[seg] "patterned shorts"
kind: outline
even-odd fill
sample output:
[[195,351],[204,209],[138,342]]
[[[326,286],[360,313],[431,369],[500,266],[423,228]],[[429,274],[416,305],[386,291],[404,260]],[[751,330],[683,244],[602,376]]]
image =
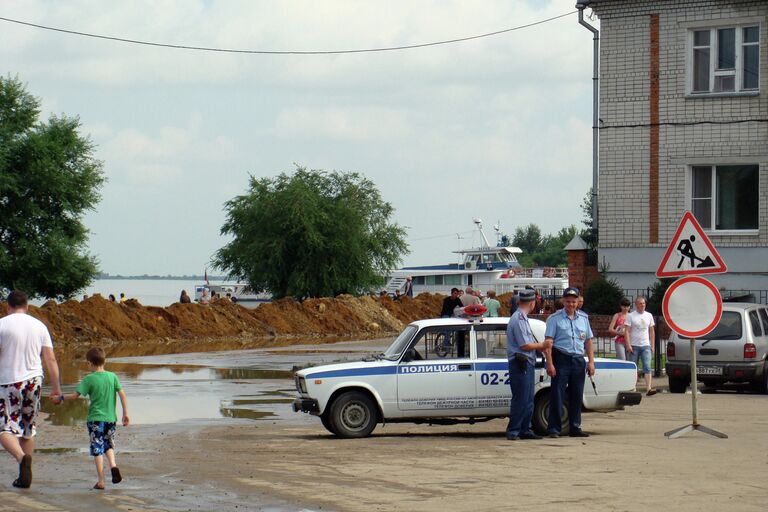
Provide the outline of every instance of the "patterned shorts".
[[90,454],[93,456],[103,455],[108,449],[114,449],[114,439],[117,425],[113,422],[89,421],[86,423],[90,439]]
[[25,381],[12,384],[0,385],[0,432],[10,433],[18,437],[31,438],[35,436],[36,430],[36,419],[39,411],[42,381],[42,377],[36,377]]

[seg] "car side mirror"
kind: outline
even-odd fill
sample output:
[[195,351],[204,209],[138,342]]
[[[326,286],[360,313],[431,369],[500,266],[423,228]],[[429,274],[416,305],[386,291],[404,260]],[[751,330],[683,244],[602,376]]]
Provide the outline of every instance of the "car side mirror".
[[407,350],[406,350],[403,356],[402,361],[403,362],[409,362],[415,359],[416,357],[416,350],[415,348],[411,348]]

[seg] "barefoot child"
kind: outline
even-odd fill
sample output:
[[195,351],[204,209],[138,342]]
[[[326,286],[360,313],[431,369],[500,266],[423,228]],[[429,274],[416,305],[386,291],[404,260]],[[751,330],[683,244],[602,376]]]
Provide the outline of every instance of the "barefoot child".
[[75,392],[60,396],[60,400],[72,400],[77,399],[81,396],[88,396],[90,402],[87,420],[87,427],[90,437],[90,453],[94,458],[98,476],[98,481],[93,488],[103,490],[105,486],[103,467],[103,457],[105,455],[111,469],[112,483],[119,483],[122,479],[120,472],[115,462],[114,449],[114,438],[116,422],[116,403],[115,394],[119,396],[123,412],[122,425],[126,426],[130,423],[127,411],[127,399],[117,376],[113,373],[104,370],[106,358],[104,350],[98,347],[94,347],[87,352],[86,357],[92,372],[83,378]]

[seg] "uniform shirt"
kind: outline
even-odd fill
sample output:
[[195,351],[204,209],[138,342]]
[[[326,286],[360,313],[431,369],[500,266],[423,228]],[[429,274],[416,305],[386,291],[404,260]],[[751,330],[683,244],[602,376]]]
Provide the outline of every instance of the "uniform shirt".
[[653,316],[647,311],[641,313],[634,311],[627,315],[624,324],[629,334],[629,338],[631,346],[650,346],[649,327],[654,326],[655,324]]
[[13,313],[0,319],[0,385],[12,384],[43,376],[43,369],[41,357],[41,351],[42,347],[54,348],[46,325],[26,313]]
[[526,356],[532,364],[535,364],[536,350],[525,351],[519,347],[531,343],[537,343],[534,337],[527,317],[521,310],[517,310],[510,318],[507,329],[507,353],[509,362],[513,360],[516,353],[520,353]]
[[545,337],[551,337],[553,340],[553,348],[567,354],[578,356],[584,356],[584,345],[585,341],[593,337],[587,314],[579,310],[576,310],[573,321],[569,318],[564,309],[561,309],[549,316],[546,322]]
[[106,371],[99,371],[86,375],[78,386],[76,391],[82,396],[88,396],[90,401],[87,421],[116,422],[116,392],[122,389],[119,379],[114,373]]

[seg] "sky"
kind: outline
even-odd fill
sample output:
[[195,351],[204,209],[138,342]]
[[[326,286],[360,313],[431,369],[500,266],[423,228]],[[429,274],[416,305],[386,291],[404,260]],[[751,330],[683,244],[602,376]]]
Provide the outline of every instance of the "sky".
[[[16,76],[42,101],[43,115],[79,116],[82,133],[91,138],[107,179],[99,206],[83,218],[90,233],[89,250],[99,261],[101,271],[113,274],[202,274],[213,254],[229,240],[219,234],[225,218],[224,202],[246,192],[249,176],[269,177],[301,167],[358,172],[371,179],[395,209],[393,220],[406,228],[410,252],[402,263],[412,265],[456,262],[453,251],[479,244],[472,218],[481,217],[490,240],[497,221],[504,233],[534,222],[547,234],[582,221],[581,203],[591,184],[592,37],[573,14],[547,23],[483,39],[402,51],[332,55],[259,55],[216,53],[133,45],[43,30],[0,21],[0,74]],[[64,29],[173,44],[255,50],[334,50],[406,45],[471,36],[530,23],[574,11],[574,0],[425,1],[163,0],[121,2],[49,1],[0,2],[0,16]]]

